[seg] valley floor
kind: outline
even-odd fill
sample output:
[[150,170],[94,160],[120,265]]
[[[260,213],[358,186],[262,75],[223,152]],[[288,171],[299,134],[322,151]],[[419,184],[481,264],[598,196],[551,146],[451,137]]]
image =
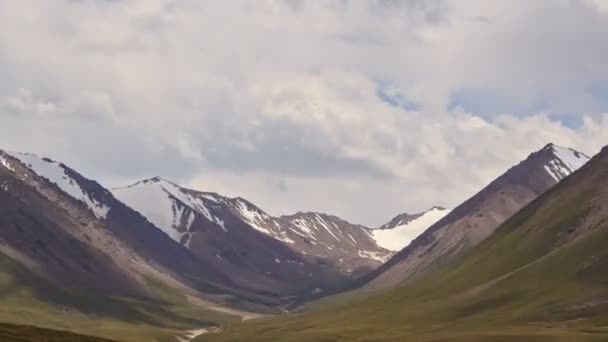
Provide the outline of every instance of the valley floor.
[[[365,341],[388,342],[397,341],[420,342],[509,342],[513,341],[524,342],[591,342],[608,341],[608,328],[586,328],[578,325],[577,321],[553,323],[548,322],[525,324],[520,326],[498,327],[485,329],[481,327],[464,329],[456,327],[452,329],[444,327],[433,328],[432,325],[418,329],[407,326],[389,325],[359,325],[346,323],[342,325],[331,322],[326,326],[298,321],[297,325],[291,324],[282,319],[268,319],[264,322],[259,321],[252,325],[241,325],[231,326],[221,330],[219,334],[211,334],[199,335],[193,342],[235,342],[242,341],[261,342],[270,341],[293,342],[324,341]],[[299,318],[293,318],[296,322]]]

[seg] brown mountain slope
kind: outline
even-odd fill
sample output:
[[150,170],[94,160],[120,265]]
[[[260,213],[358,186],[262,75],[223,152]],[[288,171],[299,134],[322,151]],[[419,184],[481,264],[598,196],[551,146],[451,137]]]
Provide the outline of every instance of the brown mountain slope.
[[422,234],[385,264],[364,278],[365,288],[376,289],[394,286],[412,277],[423,273],[449,260],[476,245],[491,235],[498,226],[527,204],[585,163],[590,158],[579,152],[549,144],[503,174],[475,195],[453,210]]
[[379,265],[390,253],[376,245],[366,228],[351,224],[334,216],[312,213],[303,213],[277,218],[269,215],[243,198],[230,198],[214,193],[203,192],[185,188],[159,177],[154,177],[123,188],[117,188],[112,191],[120,199],[144,215],[170,237],[198,255],[253,285],[290,295],[315,294],[324,292],[346,282],[361,269],[368,270]]
[[152,298],[157,295],[150,289],[150,282],[159,283],[193,296],[221,295],[223,299],[232,303],[251,301],[273,305],[279,302],[278,295],[263,288],[253,288],[243,281],[230,275],[223,269],[197,256],[162,233],[141,215],[114,198],[112,194],[95,182],[85,178],[75,171],[60,163],[30,155],[0,152],[0,200],[3,204],[1,211],[0,250],[34,271],[60,286],[82,290],[100,291],[105,294],[116,294]]
[[[100,251],[118,265],[124,268],[125,274],[143,284],[149,274],[192,295],[204,294],[220,300],[234,303],[251,301],[274,306],[290,300],[294,296],[306,296],[343,285],[349,279],[334,270],[331,266],[298,253],[282,243],[250,227],[232,210],[223,206],[216,200],[195,191],[182,189],[171,194],[162,191],[160,199],[169,204],[168,212],[178,229],[188,227],[191,231],[168,234],[153,224],[155,215],[149,220],[114,197],[112,193],[94,181],[88,179],[64,164],[29,154],[0,152],[5,165],[0,165],[4,173],[13,183],[5,193],[15,206],[12,210],[32,211],[31,200],[17,201],[24,196],[38,196],[45,210],[35,209],[29,216],[46,214],[70,218],[74,224],[57,224],[57,229],[82,242],[84,250]],[[67,246],[53,246],[52,251],[65,259],[60,265],[68,265],[75,260],[96,260],[89,257],[73,258],[74,249]],[[39,268],[49,270],[48,275],[69,280],[73,268],[65,268],[65,277],[59,277],[60,271],[45,266]],[[10,240],[9,246],[13,255],[23,252],[18,240]],[[144,202],[149,203],[159,199],[146,192]],[[35,224],[26,239],[37,240]],[[89,285],[105,284],[94,275]],[[38,262],[47,263],[54,258],[39,257]],[[38,217],[39,222],[48,222],[50,217]],[[14,217],[7,217],[7,224],[16,221]],[[174,239],[176,234],[183,239]],[[201,207],[206,199],[206,207]],[[220,222],[214,217],[222,217]]]

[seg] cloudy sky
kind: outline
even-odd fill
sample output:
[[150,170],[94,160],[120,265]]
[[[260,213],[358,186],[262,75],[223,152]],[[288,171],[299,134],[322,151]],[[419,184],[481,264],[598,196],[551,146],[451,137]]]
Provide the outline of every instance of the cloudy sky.
[[512,165],[549,142],[595,154],[608,138],[608,0],[415,0],[337,1],[273,0],[49,0],[0,0],[0,148],[37,153],[65,162],[108,187],[125,185],[139,179],[158,175],[198,189],[243,196],[273,214],[315,210],[336,214],[355,222],[376,225],[403,211],[414,212],[436,205],[455,206]]

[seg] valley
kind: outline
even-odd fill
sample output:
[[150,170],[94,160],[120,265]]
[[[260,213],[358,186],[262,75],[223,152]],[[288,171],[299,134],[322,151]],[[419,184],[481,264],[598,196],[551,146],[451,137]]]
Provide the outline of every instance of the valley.
[[198,341],[237,341],[245,336],[251,341],[266,340],[299,341],[319,340],[348,341],[366,340],[385,341],[409,340],[415,341],[602,341],[608,337],[605,323],[607,318],[603,300],[608,294],[605,281],[605,242],[608,237],[608,224],[604,199],[608,193],[604,181],[608,175],[608,149],[604,150],[579,171],[539,197],[501,225],[492,236],[461,256],[428,273],[388,291],[372,294],[360,300],[350,298],[344,302],[331,302],[307,312],[275,319],[228,326],[221,335],[202,337]]
[[[124,341],[218,341],[260,340],[303,341],[327,338],[346,341],[371,338],[389,341],[408,337],[419,341],[449,340],[519,338],[542,339],[565,334],[591,340],[596,337],[584,327],[602,316],[577,320],[573,332],[560,317],[567,314],[570,306],[578,313],[596,310],[596,300],[568,295],[571,305],[553,308],[547,305],[567,291],[597,292],[600,288],[570,280],[580,265],[573,263],[571,272],[550,273],[556,260],[568,259],[569,249],[586,251],[571,259],[601,258],[590,243],[602,240],[602,203],[589,207],[604,190],[595,186],[606,170],[604,150],[579,172],[569,176],[587,161],[587,155],[550,144],[511,169],[452,211],[437,207],[416,215],[401,214],[377,229],[353,225],[334,216],[316,213],[302,213],[274,218],[244,199],[187,189],[158,177],[109,191],[61,163],[31,155],[2,153],[2,181],[5,204],[2,268],[3,323],[25,324],[24,315],[40,326]],[[39,233],[25,233],[33,219],[37,228],[48,227],[50,245],[65,241],[81,249],[81,253],[100,254],[107,262],[84,267],[81,277],[70,263],[76,247],[48,250]],[[110,271],[120,282],[99,283],[95,277],[107,277]],[[413,252],[428,245],[444,254]],[[407,266],[413,255],[426,258]],[[544,327],[539,335],[531,331],[540,325]],[[44,210],[29,211],[34,203]],[[41,255],[51,252],[54,257],[40,259]],[[565,284],[544,289],[543,284]],[[572,225],[564,236],[564,225]],[[26,248],[34,238],[30,253]]]
[[608,24],[608,0],[318,0],[58,0],[0,0],[0,342],[608,342]]

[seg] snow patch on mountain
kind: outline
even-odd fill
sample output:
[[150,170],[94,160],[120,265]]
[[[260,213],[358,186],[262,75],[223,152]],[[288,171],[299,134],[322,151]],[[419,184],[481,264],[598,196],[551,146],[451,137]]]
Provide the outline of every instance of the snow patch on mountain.
[[[327,222],[321,217],[317,214],[316,215],[316,220],[320,225],[323,228],[337,241],[341,241],[340,240],[328,225],[328,222]],[[334,228],[336,228],[338,227],[334,224],[336,223],[332,223]]]
[[240,199],[235,199],[236,206],[235,208],[240,215],[250,226],[259,231],[263,233],[268,235],[273,236],[273,234],[269,229],[263,226],[271,219],[268,215],[249,206],[244,200]]
[[104,220],[110,208],[94,199],[85,191],[81,187],[78,182],[69,176],[64,165],[58,162],[46,158],[42,158],[32,154],[18,153],[10,153],[14,158],[18,159],[21,163],[41,177],[46,179],[50,182],[55,184],[63,191],[72,197],[86,204],[88,208],[92,211],[97,218]]
[[123,188],[113,191],[116,198],[130,206],[148,219],[152,223],[159,228],[173,240],[180,242],[185,233],[177,230],[176,228],[179,224],[183,207],[178,208],[170,193],[161,185],[156,183],[143,181],[136,186]]
[[378,246],[372,237],[369,228],[352,224],[331,215],[310,212],[278,217],[273,217],[241,197],[231,198],[222,196],[218,194],[187,189],[158,177],[154,177],[124,188],[113,189],[115,197],[139,212],[177,242],[188,245],[196,234],[189,229],[194,219],[187,208],[196,214],[196,220],[203,218],[213,223],[225,232],[231,230],[235,217],[252,229],[281,242],[300,253],[333,260],[338,258],[349,259],[341,267],[348,272],[352,271],[362,264],[374,266],[387,260],[393,253]]
[[373,259],[383,263],[389,260],[390,258],[390,254],[376,252],[370,251],[364,251],[360,250],[359,252],[358,250],[358,256],[364,258]]
[[5,167],[12,172],[15,172],[15,170],[13,166],[10,163],[4,156],[0,155],[0,164],[1,164]]
[[450,212],[451,210],[435,207],[416,218],[402,225],[391,228],[374,229],[371,231],[371,235],[378,245],[391,251],[399,251],[404,248],[433,224],[438,221]]
[[[210,201],[214,205],[219,203],[217,198],[207,194],[201,196],[186,191],[172,182],[157,177],[142,181],[128,187],[113,189],[114,196],[139,212],[179,244],[187,233],[185,245],[190,243],[192,236],[190,229],[195,219],[194,211],[201,215],[225,232],[228,231],[223,220],[212,213],[206,201]],[[190,211],[186,217],[186,210]]]
[[544,167],[547,172],[557,183],[584,165],[590,158],[586,155],[573,149],[560,147],[550,143],[546,148],[550,149],[554,153],[555,158],[549,161]]
[[214,223],[219,226],[222,230],[227,231],[223,220],[213,215],[205,202],[205,200],[208,198],[200,196],[196,196],[192,194],[187,192],[182,188],[168,181],[163,180],[155,182],[167,192],[176,198],[188,207],[195,210],[204,216],[208,220]]

